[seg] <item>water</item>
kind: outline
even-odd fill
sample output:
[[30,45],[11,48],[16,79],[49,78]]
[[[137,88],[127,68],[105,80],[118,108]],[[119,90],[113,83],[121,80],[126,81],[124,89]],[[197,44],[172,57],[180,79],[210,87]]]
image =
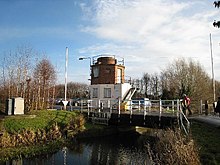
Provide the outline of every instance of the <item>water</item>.
[[7,162],[6,164],[21,165],[94,165],[117,165],[121,164],[126,165],[132,165],[151,164],[149,160],[148,161],[148,156],[147,151],[143,144],[144,138],[136,133],[130,133],[128,134],[114,135],[106,137],[93,138],[79,141],[76,142],[67,147],[63,147],[62,149],[55,153],[50,155],[28,159],[22,159],[14,161]]

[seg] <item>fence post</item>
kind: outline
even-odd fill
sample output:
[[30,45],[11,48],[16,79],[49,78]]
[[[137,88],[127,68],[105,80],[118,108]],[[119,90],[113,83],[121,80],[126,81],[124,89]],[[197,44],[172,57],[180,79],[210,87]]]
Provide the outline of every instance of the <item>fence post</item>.
[[107,107],[110,108],[110,100],[108,100],[107,103]]
[[180,108],[180,101],[181,100],[177,99],[177,118],[179,118]]
[[139,99],[138,104],[138,108],[140,112],[141,109],[141,101]]
[[159,103],[159,111],[160,109],[159,116],[159,128],[161,125],[161,121],[162,107],[162,102],[160,98]]
[[131,122],[133,112],[131,108],[130,113],[130,124]]
[[87,106],[88,110],[87,108],[88,112],[88,119],[89,117],[89,113],[90,103],[91,103],[89,99],[87,102]]
[[144,110],[144,126],[145,124],[146,112],[146,107]]
[[119,97],[118,103],[119,103],[118,110],[119,118],[120,116],[120,108],[121,102],[120,104],[120,99]]
[[172,100],[172,104],[173,114],[174,112],[174,107],[175,109],[174,104],[174,100]]
[[202,114],[202,108],[203,104],[202,100],[200,100],[200,114]]
[[159,102],[159,106],[160,114],[161,117],[162,109],[162,100],[160,98]]
[[100,100],[99,98],[98,103],[98,111],[100,114],[100,107],[101,109],[100,105],[101,107],[100,103],[101,105]]
[[120,96],[118,99],[118,122],[120,122],[120,103],[121,105],[120,100]]

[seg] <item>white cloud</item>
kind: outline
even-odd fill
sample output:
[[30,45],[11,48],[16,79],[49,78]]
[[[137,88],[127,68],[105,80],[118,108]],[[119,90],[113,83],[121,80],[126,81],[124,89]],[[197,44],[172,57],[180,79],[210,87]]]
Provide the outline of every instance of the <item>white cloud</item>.
[[[209,32],[211,32],[215,35],[220,33],[212,25],[213,18],[217,17],[217,12],[210,1],[196,1],[192,2],[188,1],[181,2],[172,0],[134,0],[95,0],[93,6],[83,6],[86,11],[90,11],[90,17],[91,15],[91,11],[94,11],[92,19],[93,24],[82,29],[85,32],[95,35],[96,37],[105,41],[105,43],[100,43],[89,47],[81,50],[81,51],[94,54],[99,54],[105,52],[112,54],[111,52],[117,55],[123,55],[125,59],[127,73],[134,77],[140,77],[145,72],[154,73],[155,71],[159,71],[168,64],[168,62],[179,57],[192,57],[192,59],[198,60],[207,70],[211,70],[210,61]],[[220,68],[216,67],[216,72],[220,72]],[[214,49],[217,49],[216,45],[213,45]],[[212,42],[217,42],[217,37],[216,39]],[[210,9],[207,5],[211,5]]]

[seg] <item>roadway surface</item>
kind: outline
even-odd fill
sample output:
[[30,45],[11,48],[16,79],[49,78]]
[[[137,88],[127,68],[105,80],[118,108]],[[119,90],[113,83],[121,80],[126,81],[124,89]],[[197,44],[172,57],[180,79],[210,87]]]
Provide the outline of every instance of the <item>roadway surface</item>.
[[190,119],[201,122],[206,123],[212,125],[216,127],[220,127],[220,117],[219,116],[209,115],[208,116],[202,115],[198,115],[200,116],[190,117],[188,118]]

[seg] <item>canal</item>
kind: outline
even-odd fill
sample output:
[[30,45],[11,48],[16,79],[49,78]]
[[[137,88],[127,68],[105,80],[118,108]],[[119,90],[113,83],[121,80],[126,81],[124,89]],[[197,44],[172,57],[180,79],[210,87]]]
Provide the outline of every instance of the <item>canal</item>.
[[120,164],[127,165],[127,164],[132,165],[151,164],[148,157],[147,150],[143,144],[145,143],[145,138],[141,135],[136,132],[130,132],[128,133],[122,133],[105,137],[90,138],[76,141],[72,143],[69,147],[64,147],[57,152],[51,155],[46,155],[39,157],[35,157],[30,159],[26,159],[12,160],[5,163],[7,164],[18,165],[94,165],[118,165]]

